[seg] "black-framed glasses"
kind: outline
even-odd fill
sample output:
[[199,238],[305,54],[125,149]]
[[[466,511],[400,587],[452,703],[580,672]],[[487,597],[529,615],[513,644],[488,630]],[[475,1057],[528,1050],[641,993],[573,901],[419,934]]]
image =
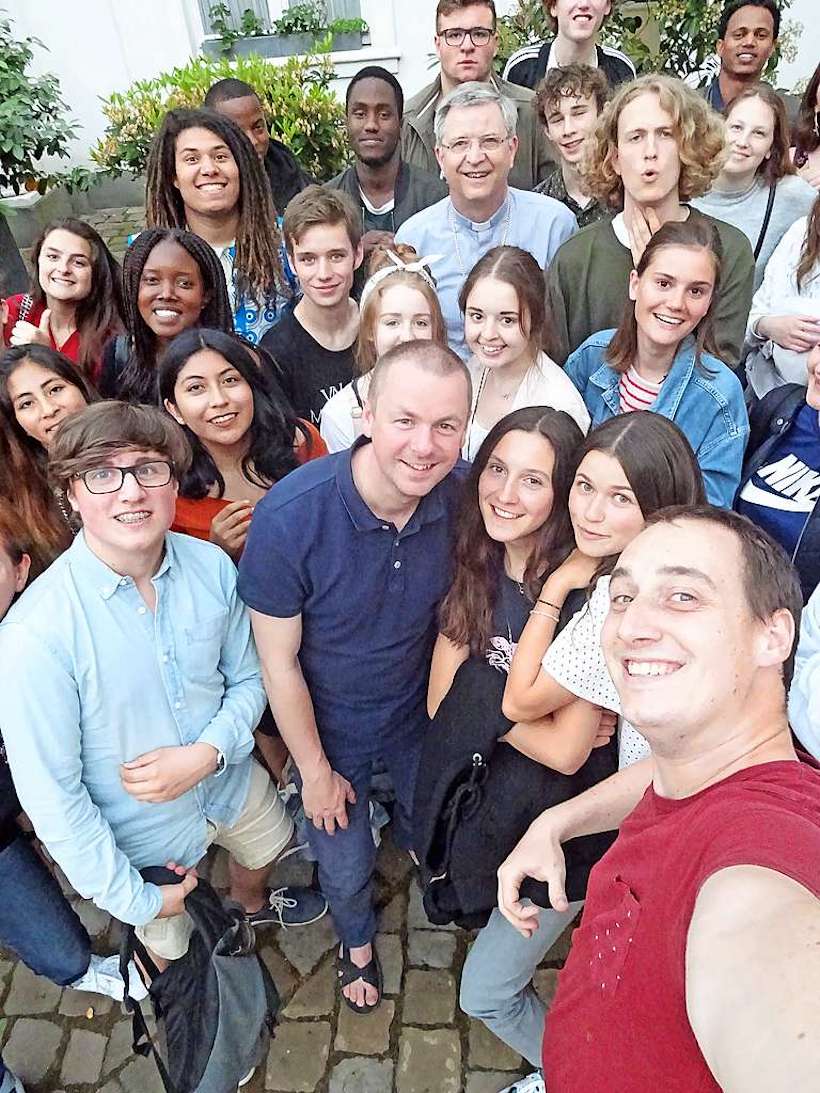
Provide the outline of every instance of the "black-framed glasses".
[[485,27],[459,28],[444,29],[440,34],[448,46],[455,47],[462,46],[465,36],[469,36],[474,47],[484,46],[488,43],[495,32]]
[[93,494],[105,494],[117,492],[123,485],[127,474],[132,474],[137,482],[145,488],[153,488],[165,486],[170,482],[174,471],[173,463],[165,460],[155,460],[124,467],[108,466],[100,466],[75,475],[75,479],[81,479],[89,492]]

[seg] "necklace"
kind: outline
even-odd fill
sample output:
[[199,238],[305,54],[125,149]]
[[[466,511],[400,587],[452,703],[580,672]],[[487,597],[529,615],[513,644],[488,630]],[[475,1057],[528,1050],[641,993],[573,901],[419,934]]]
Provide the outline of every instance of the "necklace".
[[[453,239],[455,251],[460,272],[466,278],[468,271],[465,265],[461,254],[456,226],[452,215],[453,207],[451,202],[447,214],[448,223]],[[503,234],[499,246],[506,246],[511,220],[511,199],[509,193],[505,202],[506,208],[503,223]]]

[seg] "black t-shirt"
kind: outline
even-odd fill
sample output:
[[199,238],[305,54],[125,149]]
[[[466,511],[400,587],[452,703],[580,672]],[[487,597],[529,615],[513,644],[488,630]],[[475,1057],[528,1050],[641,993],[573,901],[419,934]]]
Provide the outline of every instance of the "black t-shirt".
[[293,312],[286,315],[262,337],[260,344],[274,357],[279,369],[277,377],[297,416],[318,426],[320,414],[326,402],[353,379],[353,346],[338,351],[326,349],[315,340],[301,324]]

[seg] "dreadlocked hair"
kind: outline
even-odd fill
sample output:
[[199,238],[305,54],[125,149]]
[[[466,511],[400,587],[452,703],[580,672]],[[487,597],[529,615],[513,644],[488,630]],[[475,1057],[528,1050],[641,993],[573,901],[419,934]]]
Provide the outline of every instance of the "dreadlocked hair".
[[146,197],[146,220],[149,227],[186,228],[185,207],[179,190],[174,184],[176,173],[176,143],[180,134],[187,129],[201,128],[213,133],[229,148],[239,173],[238,223],[236,238],[235,280],[237,299],[248,298],[261,305],[266,299],[278,294],[289,298],[291,291],[284,278],[280,257],[281,240],[269,184],[259,159],[248,138],[232,120],[211,110],[179,108],[167,112],[153,142],[147,166]]
[[98,370],[104,346],[110,336],[122,329],[123,309],[121,275],[120,266],[96,230],[83,221],[71,217],[53,220],[45,226],[35,241],[32,249],[31,264],[34,271],[31,294],[36,303],[46,308],[46,294],[38,278],[38,264],[41,251],[51,233],[63,229],[88,243],[91,259],[91,286],[88,296],[78,302],[75,309],[75,323],[79,336],[78,368],[87,376],[93,377]]
[[129,340],[129,356],[127,364],[118,381],[117,397],[123,401],[152,403],[156,401],[157,382],[156,373],[159,341],[139,313],[138,297],[143,271],[151,252],[161,242],[173,242],[182,247],[198,265],[203,283],[204,304],[196,324],[230,333],[234,330],[233,317],[221,265],[212,247],[194,233],[174,228],[155,228],[140,232],[126,253],[123,264],[123,289],[125,322]]
[[[237,336],[214,330],[193,328],[177,335],[159,365],[159,401],[168,409],[170,405],[176,409],[175,387],[180,373],[191,357],[203,350],[215,352],[230,366],[234,368],[251,389],[253,404],[253,414],[248,433],[249,438],[248,449],[241,462],[242,473],[248,481],[266,490],[298,465],[294,444],[297,429],[310,445],[310,435],[294,415],[287,402],[277,397],[249,347]],[[216,485],[216,497],[224,497],[224,480],[208,448],[187,424],[182,424],[183,429],[193,452],[192,466],[180,479],[179,491],[182,497],[197,500],[209,495],[212,487]]]

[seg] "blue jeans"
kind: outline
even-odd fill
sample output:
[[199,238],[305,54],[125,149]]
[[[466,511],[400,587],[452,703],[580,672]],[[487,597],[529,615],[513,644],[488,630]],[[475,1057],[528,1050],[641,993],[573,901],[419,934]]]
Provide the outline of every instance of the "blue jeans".
[[[0,944],[13,950],[33,972],[47,977],[60,986],[66,986],[84,975],[90,963],[90,939],[80,920],[64,896],[57,882],[30,845],[23,837],[18,837],[0,852]],[[5,1072],[0,1062],[0,1081]]]
[[538,929],[526,940],[495,907],[489,921],[479,933],[469,952],[463,968],[460,992],[460,1007],[468,1015],[479,1019],[501,1040],[523,1056],[536,1068],[540,1067],[546,1008],[532,986],[533,975],[541,961],[583,906],[583,901],[570,903],[567,912],[558,912],[551,908],[540,910]]
[[[403,742],[400,747],[369,758],[331,759],[331,767],[350,782],[356,794],[356,803],[347,805],[348,828],[337,830],[331,835],[308,822],[308,839],[318,866],[319,880],[340,939],[346,947],[358,947],[371,942],[376,930],[372,893],[372,877],[376,855],[369,819],[370,786],[374,762],[377,758],[382,760],[392,779],[396,797],[393,825],[394,840],[404,849],[412,849],[412,819],[413,797],[421,747],[422,732],[417,737]],[[301,777],[297,781],[301,790]]]

